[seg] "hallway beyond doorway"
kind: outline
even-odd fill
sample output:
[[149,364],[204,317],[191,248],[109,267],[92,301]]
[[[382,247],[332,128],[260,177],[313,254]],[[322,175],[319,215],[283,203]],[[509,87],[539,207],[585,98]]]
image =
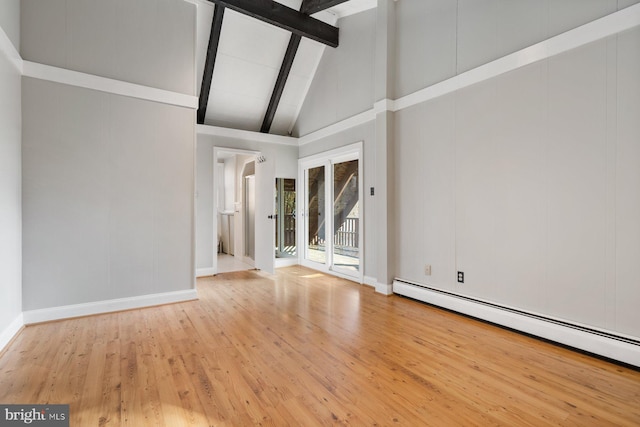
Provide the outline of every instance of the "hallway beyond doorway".
[[226,254],[218,254],[217,258],[218,266],[218,273],[225,273],[230,272],[250,270],[255,268],[249,264],[242,261],[234,256]]

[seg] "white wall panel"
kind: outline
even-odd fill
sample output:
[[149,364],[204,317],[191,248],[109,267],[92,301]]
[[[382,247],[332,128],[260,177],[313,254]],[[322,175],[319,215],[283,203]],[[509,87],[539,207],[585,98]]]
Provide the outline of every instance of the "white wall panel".
[[457,25],[457,73],[463,72],[494,59],[497,54],[497,37],[495,21],[497,14],[497,6],[496,1],[492,0],[467,1],[463,0],[458,2]]
[[[196,120],[194,110],[178,108],[160,104],[153,104],[153,110],[148,113],[148,120],[139,126],[148,129],[153,129],[153,133],[147,138],[147,143],[154,146],[150,158],[155,175],[150,197],[154,207],[153,249],[155,257],[153,291],[169,292],[178,287],[192,288],[194,273],[194,204],[194,162],[196,138],[195,133]],[[118,112],[123,103],[131,101],[126,98],[116,98]]]
[[617,136],[616,207],[616,254],[617,258],[616,275],[616,326],[622,332],[640,337],[640,311],[638,307],[640,300],[640,208],[640,45],[640,28],[618,35],[617,66],[618,89],[617,94]]
[[396,54],[396,97],[401,97],[450,77],[456,73],[456,2],[436,0],[424,0],[422,1],[404,1],[396,3],[397,21],[402,24],[397,27]]
[[[452,277],[455,266],[455,203],[454,182],[455,164],[454,160],[455,148],[454,140],[455,96],[446,96],[425,104],[396,113],[396,129],[395,140],[403,142],[396,145],[396,188],[399,202],[396,207],[397,229],[398,236],[396,260],[400,277],[405,279],[450,289],[453,283]],[[424,265],[432,265],[432,276],[425,276]]]
[[625,8],[637,3],[640,3],[640,0],[618,0],[618,10]]
[[[116,288],[127,282],[131,275],[137,278],[137,285],[146,293],[151,293],[154,281],[154,250],[155,214],[156,204],[152,202],[155,183],[158,177],[154,158],[156,154],[150,154],[148,127],[155,108],[141,111],[135,102],[119,102],[110,112],[111,119],[120,126],[109,130],[112,140],[107,144],[111,146],[106,153],[110,166],[109,177],[104,199],[118,201],[108,206],[108,242],[110,278]],[[157,146],[157,153],[161,152]]]
[[11,41],[18,52],[20,48],[20,0],[4,0],[0,2],[0,26]]
[[372,67],[375,51],[375,9],[343,18],[340,22],[340,42],[342,49],[335,50],[339,57],[337,88],[340,102],[336,103],[338,119],[348,118],[358,113],[368,110],[375,101],[374,96],[374,75]]
[[362,112],[370,109],[374,102],[374,70],[376,11],[375,9],[343,18],[339,21],[340,33],[340,46],[334,49],[326,48],[308,93],[293,131],[293,135],[304,135]]
[[194,76],[196,5],[187,2],[168,0],[141,0],[137,1],[119,0],[105,2],[96,0],[54,0],[43,2],[35,0],[22,1],[22,41],[21,52],[24,59],[35,62],[187,94],[194,94]]
[[497,190],[500,180],[494,169],[497,152],[493,135],[496,124],[496,112],[495,108],[496,88],[496,81],[488,81],[457,92],[456,101],[455,154],[456,228],[456,270],[465,272],[465,283],[458,288],[464,293],[477,296],[482,295],[493,300],[497,295],[496,275],[497,263],[495,249],[495,237],[497,225],[496,210],[499,195]]
[[302,136],[312,132],[330,124],[340,121],[337,116],[336,105],[338,101],[338,92],[336,82],[338,70],[340,66],[334,51],[330,49],[325,49],[320,63],[311,85],[307,96],[304,102],[293,130],[294,136]]
[[610,14],[639,1],[636,0],[621,1],[611,0],[543,0],[539,1],[525,0],[462,0],[455,2],[447,0],[405,0],[396,3],[396,81],[397,99],[459,74]]
[[109,299],[109,234],[109,174],[107,166],[108,150],[106,134],[108,128],[104,119],[107,108],[105,96],[97,92],[73,89],[66,94],[62,85],[27,78],[23,80],[23,139],[24,309],[28,310]]
[[604,325],[606,318],[604,305],[606,276],[605,266],[606,252],[606,44],[603,40],[549,60],[549,135],[547,142],[548,237],[547,262],[548,288],[555,291],[549,294],[548,309],[551,314],[594,325]]
[[[548,37],[547,28],[547,20],[548,8],[547,1],[511,0],[461,0],[458,7],[458,44],[457,48],[458,62],[457,72],[460,73],[537,43]],[[568,23],[565,31],[588,21],[582,21],[578,18]]]
[[[455,269],[455,123],[456,99],[455,95],[449,95],[432,101],[425,104],[425,115],[422,120],[423,126],[423,144],[425,145],[422,169],[424,173],[424,180],[417,178],[425,188],[424,193],[425,215],[423,220],[425,233],[424,238],[424,263],[432,264],[432,274],[430,282],[444,287],[451,286],[452,273]],[[417,172],[415,176],[421,175]]]
[[[640,336],[637,303],[640,297],[637,285],[640,254],[640,136],[640,81],[640,30],[635,29],[582,47],[396,113],[396,159],[398,207],[398,277],[533,312],[634,336]],[[433,243],[442,258],[432,261],[433,277],[424,277],[423,270]],[[446,187],[455,198],[454,208],[446,209]],[[465,271],[465,284],[456,284],[455,271]],[[437,191],[436,211],[431,210],[430,191]],[[446,166],[455,154],[455,174],[448,173]],[[447,266],[447,243],[454,248],[451,265]],[[437,275],[441,265],[448,271],[443,281]],[[454,230],[449,233],[431,234],[431,229]],[[402,209],[414,210],[421,217],[416,219]],[[433,141],[448,141],[434,151]],[[453,227],[446,219],[455,217]],[[446,119],[454,111],[454,118]]]
[[546,81],[546,68],[538,63],[507,74],[497,81],[496,96],[496,120],[493,134],[495,157],[486,172],[496,174],[498,181],[496,185],[497,197],[494,215],[496,222],[496,231],[493,239],[496,261],[495,279],[498,292],[495,296],[495,301],[509,305],[514,305],[536,312],[544,311],[545,293],[543,289],[544,279],[546,209],[544,184],[546,121],[545,108],[547,104]]
[[62,68],[70,68],[67,64],[67,38],[66,17],[67,13],[65,0],[51,0],[47,1],[23,0],[21,4],[21,41],[20,52],[23,59]]
[[424,105],[419,105],[396,113],[395,139],[407,142],[396,147],[394,155],[396,177],[396,188],[395,195],[397,202],[395,206],[396,230],[397,236],[395,257],[398,269],[404,273],[406,279],[424,280],[424,264],[428,263],[425,252],[426,238],[425,226],[426,221],[430,216],[425,215],[425,206],[426,180],[424,174],[415,173],[422,170],[426,163],[425,151],[426,139],[424,138],[423,125],[421,118],[425,116]]
[[547,38],[554,36],[586,23],[610,14],[617,10],[617,0],[565,0],[559,1],[551,0],[547,0],[548,14],[548,31]]
[[193,268],[192,240],[193,216],[193,155],[195,118],[192,110],[123,97],[27,78],[23,82],[24,135],[23,140],[24,308],[30,310],[188,289],[192,288]]

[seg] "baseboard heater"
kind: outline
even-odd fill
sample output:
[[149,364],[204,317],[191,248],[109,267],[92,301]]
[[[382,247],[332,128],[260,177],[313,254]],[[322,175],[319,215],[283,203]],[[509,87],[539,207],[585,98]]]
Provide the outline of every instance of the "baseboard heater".
[[614,360],[640,368],[640,340],[632,337],[617,334],[523,311],[429,287],[421,284],[401,279],[395,279],[393,283],[393,293],[408,297],[506,327]]

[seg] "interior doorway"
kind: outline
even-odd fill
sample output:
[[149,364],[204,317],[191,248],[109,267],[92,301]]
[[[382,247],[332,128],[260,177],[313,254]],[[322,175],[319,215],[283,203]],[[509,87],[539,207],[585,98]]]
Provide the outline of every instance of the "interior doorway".
[[[214,221],[217,225],[214,238],[217,243],[216,264],[218,273],[247,270],[254,268],[255,246],[255,232],[252,233],[252,237],[248,236],[249,229],[246,224],[250,221],[254,224],[254,218],[248,215],[249,208],[255,215],[255,192],[247,194],[245,179],[250,176],[255,179],[255,153],[235,150],[226,151],[221,149],[214,152],[215,173],[214,178]],[[255,231],[255,224],[250,230]],[[245,256],[250,250],[250,257]]]
[[268,159],[259,152],[218,147],[214,147],[213,159],[214,167],[214,202],[213,217],[214,242],[217,242],[217,250],[213,258],[213,274],[250,269],[260,269],[270,273],[274,272],[275,258],[274,254],[273,211],[273,183],[275,179],[275,159]]

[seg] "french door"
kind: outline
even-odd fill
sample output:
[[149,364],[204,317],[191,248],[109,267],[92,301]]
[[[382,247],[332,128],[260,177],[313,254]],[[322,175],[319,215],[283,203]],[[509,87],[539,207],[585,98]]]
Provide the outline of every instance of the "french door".
[[303,232],[300,237],[300,248],[301,264],[314,268],[361,281],[363,276],[362,265],[362,167],[360,157],[361,143],[300,161],[300,177],[303,187],[301,196]]

